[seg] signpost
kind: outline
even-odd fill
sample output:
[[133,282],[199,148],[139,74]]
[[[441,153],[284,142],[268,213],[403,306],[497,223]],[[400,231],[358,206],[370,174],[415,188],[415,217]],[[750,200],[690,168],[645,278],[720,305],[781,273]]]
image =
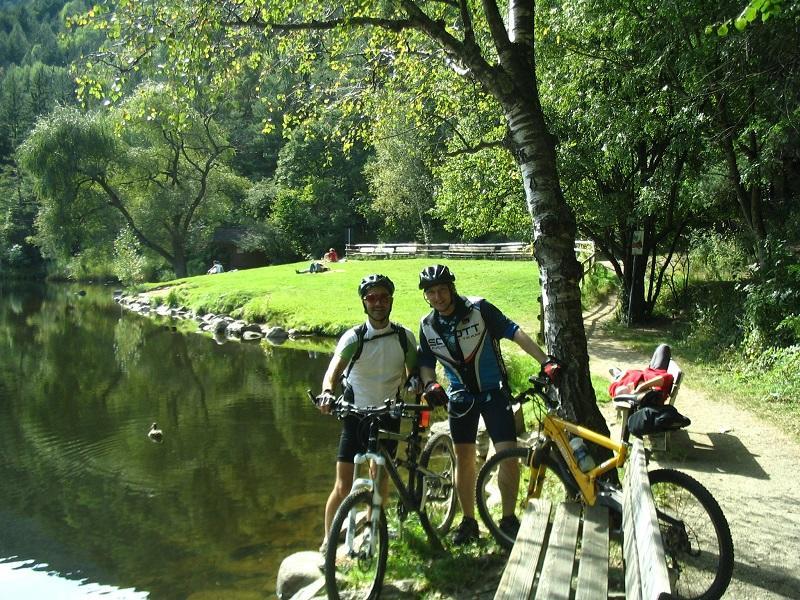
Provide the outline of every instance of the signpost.
[[632,267],[630,283],[630,289],[628,309],[628,324],[630,327],[631,321],[631,312],[634,283],[635,281],[636,257],[643,254],[644,230],[634,230],[632,234],[631,246],[632,262]]

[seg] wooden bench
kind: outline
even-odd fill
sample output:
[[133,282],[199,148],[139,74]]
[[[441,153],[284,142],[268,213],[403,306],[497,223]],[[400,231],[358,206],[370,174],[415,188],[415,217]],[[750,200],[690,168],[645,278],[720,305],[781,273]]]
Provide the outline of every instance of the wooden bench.
[[[673,385],[667,398],[665,404],[675,405],[683,378],[683,372],[679,366],[674,360],[670,360],[668,367],[667,372],[673,376]],[[670,432],[665,432],[653,434],[647,436],[653,449],[666,452],[669,448],[669,444]]]
[[[605,506],[584,507],[576,502],[557,504],[550,522],[551,502],[545,499],[531,500],[524,514],[518,534],[494,598],[510,600],[533,598],[537,599],[590,600],[607,599],[609,592],[609,512]],[[663,546],[648,478],[643,443],[635,439],[626,468],[623,507],[623,556],[625,579],[625,595],[626,599],[661,600],[672,598]]]

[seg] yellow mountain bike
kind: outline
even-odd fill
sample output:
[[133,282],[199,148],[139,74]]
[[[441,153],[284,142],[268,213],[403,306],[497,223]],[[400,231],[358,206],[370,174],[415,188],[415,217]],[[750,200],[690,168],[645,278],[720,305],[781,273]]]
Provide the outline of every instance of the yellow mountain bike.
[[[622,493],[620,485],[611,478],[602,476],[623,466],[627,458],[629,433],[623,419],[621,441],[617,441],[557,416],[559,405],[546,378],[533,376],[529,380],[533,386],[515,397],[517,402],[534,401],[534,412],[539,422],[539,435],[530,445],[504,450],[493,455],[482,467],[477,478],[476,499],[481,518],[499,544],[509,549],[513,546],[516,530],[508,525],[512,514],[519,522],[530,498],[546,497],[558,501],[576,501],[592,506],[598,503],[610,507],[613,521],[621,523]],[[674,592],[678,597],[707,600],[720,598],[727,588],[732,575],[734,552],[729,526],[721,508],[707,489],[687,474],[671,469],[659,469],[648,472]],[[612,456],[595,467],[591,458],[579,457],[570,442],[577,438],[596,444],[611,451]],[[635,397],[631,394],[623,399],[629,410],[636,410]],[[581,443],[572,442],[580,449]]]

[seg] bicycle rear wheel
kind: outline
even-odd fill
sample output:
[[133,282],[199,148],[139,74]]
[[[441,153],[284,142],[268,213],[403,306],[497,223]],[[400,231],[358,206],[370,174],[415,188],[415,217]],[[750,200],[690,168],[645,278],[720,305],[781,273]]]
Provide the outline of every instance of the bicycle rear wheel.
[[728,523],[718,503],[704,486],[687,474],[669,469],[658,469],[648,473],[657,511],[673,592],[678,598],[704,600],[716,600],[723,596],[731,580],[734,562],[734,549]]
[[422,468],[431,471],[435,476],[419,473],[417,477],[417,496],[421,498],[424,493],[424,510],[431,524],[439,536],[445,535],[451,527],[456,510],[457,499],[454,482],[455,472],[455,456],[451,437],[446,433],[438,433],[429,439],[421,455],[419,463]]
[[388,553],[388,533],[385,512],[381,509],[377,531],[372,531],[370,517],[372,506],[372,492],[362,491],[348,495],[337,510],[328,537],[328,545],[325,557],[325,579],[328,598],[334,600],[338,599],[369,600],[377,599],[380,595],[386,568]]
[[[537,471],[531,467],[534,448],[518,447],[504,450],[495,454],[484,464],[479,473],[476,485],[476,503],[482,520],[499,545],[511,550],[517,533],[500,527],[502,517],[514,515],[520,523],[528,501],[531,497],[533,485],[531,479]],[[575,485],[568,480],[557,461],[548,451],[542,453],[542,462],[545,467],[543,488],[540,497],[559,502],[575,498],[578,494]]]

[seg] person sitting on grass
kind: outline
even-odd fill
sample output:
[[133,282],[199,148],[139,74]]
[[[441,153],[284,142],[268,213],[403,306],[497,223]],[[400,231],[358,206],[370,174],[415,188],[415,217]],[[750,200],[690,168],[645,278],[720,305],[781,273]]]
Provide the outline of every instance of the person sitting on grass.
[[299,270],[294,271],[298,274],[311,273],[319,273],[324,272],[330,270],[330,268],[317,261],[312,261],[307,269]]
[[323,259],[324,261],[331,262],[338,262],[338,255],[335,249],[334,248],[330,248],[328,252],[324,254]]

